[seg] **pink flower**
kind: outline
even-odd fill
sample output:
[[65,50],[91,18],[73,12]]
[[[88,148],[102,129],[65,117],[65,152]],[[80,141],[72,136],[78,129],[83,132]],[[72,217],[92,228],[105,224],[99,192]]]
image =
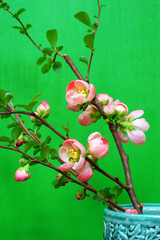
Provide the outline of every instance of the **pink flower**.
[[43,103],[41,104],[37,107],[37,115],[41,117],[45,117],[45,118],[49,116],[50,111],[50,107],[48,103],[45,101],[40,101]]
[[112,104],[113,103],[113,99],[111,96],[110,98],[108,94],[103,94],[101,93],[96,96],[96,97],[99,102],[102,106],[104,106],[108,104]]
[[135,209],[130,210],[132,209],[127,209],[126,208],[125,213],[134,214],[138,214],[138,211]]
[[93,85],[81,80],[75,80],[71,82],[70,82],[68,86],[67,85],[66,94],[66,99],[69,104],[74,105],[82,104],[91,101],[95,96],[95,89]]
[[100,159],[98,158],[102,158],[107,155],[107,154],[109,150],[109,144],[107,140],[108,139],[103,138],[99,132],[95,132],[91,134],[88,138],[88,150],[89,154],[93,155],[94,157]]
[[103,108],[104,112],[105,115],[109,117],[113,116],[114,115],[116,111],[115,110],[115,106],[114,108],[113,104],[109,104],[107,105]]
[[89,105],[83,113],[79,115],[78,119],[79,123],[83,126],[87,126],[90,125],[98,120],[101,116],[101,115],[95,106]]
[[81,105],[74,105],[68,104],[67,109],[69,110],[73,110],[71,111],[77,112],[81,110]]
[[120,116],[123,116],[128,113],[128,109],[127,104],[126,106],[123,102],[122,104],[119,100],[116,100],[113,104],[115,108],[116,113]]
[[80,181],[85,182],[89,181],[90,179],[93,175],[93,171],[89,163],[90,162],[85,161],[85,162],[82,168],[78,170],[76,170],[76,171],[78,175],[77,179]]
[[148,130],[150,126],[147,121],[143,118],[140,119],[136,119],[140,117],[144,114],[144,111],[142,110],[138,110],[131,112],[129,115],[123,118],[121,123],[120,124],[120,128],[118,131],[119,136],[120,140],[124,143],[127,143],[129,139],[133,144],[134,144],[138,146],[144,144],[146,140],[146,136],[145,136],[144,132]]
[[15,174],[15,180],[17,181],[21,181],[19,182],[24,181],[25,181],[31,177],[31,175],[30,171],[26,170],[26,168],[25,167],[21,167],[19,168],[18,168]]
[[17,147],[20,147],[23,143],[24,141],[23,140],[19,140],[16,144]]
[[60,158],[65,162],[65,163],[58,167],[60,171],[67,171],[71,169],[76,170],[81,169],[83,166],[85,162],[85,160],[83,156],[86,154],[86,151],[84,147],[80,142],[75,139],[68,139],[63,142],[63,146],[60,148],[59,153]]

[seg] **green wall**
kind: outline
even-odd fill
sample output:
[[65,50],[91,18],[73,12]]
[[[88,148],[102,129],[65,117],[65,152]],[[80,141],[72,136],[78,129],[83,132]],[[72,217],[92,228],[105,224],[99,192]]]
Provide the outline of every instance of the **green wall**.
[[[150,130],[146,133],[147,137],[146,144],[138,147],[130,143],[124,146],[126,151],[130,156],[130,161],[135,189],[139,200],[143,202],[160,202],[159,173],[160,166],[159,155],[159,128],[158,123],[160,116],[159,106],[160,52],[160,33],[159,29],[160,21],[160,0],[115,0],[109,1],[103,0],[102,3],[106,3],[106,7],[102,11],[99,28],[96,39],[96,50],[92,65],[90,79],[95,86],[97,93],[105,92],[127,104],[130,111],[142,108],[145,112],[145,117],[151,125]],[[19,155],[5,150],[1,150],[0,183],[1,187],[0,196],[0,237],[5,240],[16,239],[30,240],[55,239],[85,240],[90,239],[97,240],[102,239],[103,217],[104,206],[95,202],[90,198],[80,202],[75,199],[75,193],[80,188],[73,184],[69,184],[63,188],[56,190],[50,185],[56,174],[52,170],[39,166],[32,167],[32,175],[31,179],[23,183],[14,182],[14,174],[19,165]],[[86,128],[79,125],[77,120],[78,114],[66,110],[67,104],[65,100],[65,89],[67,84],[77,78],[63,61],[63,71],[57,74],[52,71],[45,75],[41,75],[40,68],[34,63],[42,55],[25,36],[19,34],[12,26],[18,24],[7,12],[0,10],[0,88],[12,91],[15,95],[15,103],[28,103],[35,94],[41,92],[42,98],[50,103],[52,111],[48,121],[59,130],[63,132],[60,125],[65,122],[71,122],[71,137],[76,138],[85,145],[89,134],[96,130],[100,132],[110,141],[110,150],[108,155],[100,161],[100,165],[109,173],[124,180],[121,162],[116,148],[109,131],[102,120]],[[49,46],[45,36],[46,30],[55,28],[59,30],[59,45],[64,45],[64,53],[68,53],[85,77],[87,67],[77,59],[82,55],[89,56],[89,50],[85,48],[82,38],[86,33],[86,27],[74,19],[73,15],[81,10],[86,11],[92,16],[97,15],[97,5],[96,0],[58,0],[50,1],[36,0],[32,1],[8,0],[13,12],[22,7],[26,8],[27,12],[23,14],[22,19],[25,23],[30,23],[34,26],[29,32],[35,41],[43,47]],[[114,185],[108,180],[96,172],[90,183],[97,189]],[[43,133],[53,135],[52,143],[55,148],[62,141],[49,130],[43,127]],[[1,135],[8,134],[9,130],[5,130],[5,121],[1,120]],[[126,203],[130,201],[124,192],[120,199],[120,203]]]

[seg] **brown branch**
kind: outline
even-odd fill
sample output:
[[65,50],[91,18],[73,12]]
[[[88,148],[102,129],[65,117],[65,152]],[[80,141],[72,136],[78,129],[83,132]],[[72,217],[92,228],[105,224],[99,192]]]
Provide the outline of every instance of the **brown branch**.
[[[40,161],[33,157],[22,151],[18,148],[16,147],[14,148],[3,146],[0,145],[0,148],[6,149],[18,152],[22,154],[27,156],[28,157],[33,161],[31,162],[36,162],[40,164],[50,168],[56,171],[57,172],[58,172],[70,180],[71,182],[76,183],[76,184],[81,186],[95,194],[97,194],[97,190],[92,187],[92,186],[87,183],[83,182],[80,182],[76,180],[69,175],[65,172],[62,171],[55,167],[50,163],[48,164],[44,162]],[[104,202],[106,203],[112,208],[117,211],[119,211],[116,209],[122,210],[120,211],[124,211],[126,210],[122,208],[115,203],[111,201],[111,200],[104,197]]]
[[22,114],[35,117],[36,118],[40,120],[43,124],[44,125],[46,126],[54,132],[60,137],[64,140],[68,139],[65,137],[55,129],[48,123],[43,119],[33,112],[18,111],[11,111],[9,112],[0,112],[0,115],[4,115],[15,114]]
[[122,188],[127,190],[128,188],[128,186],[127,186],[121,182],[118,178],[115,178],[106,172],[98,166],[90,159],[87,157],[85,158],[87,162],[88,161],[92,166],[94,166],[95,169],[107,177],[121,186]]
[[[86,81],[89,82],[89,75],[92,61],[94,52],[94,42],[91,50],[90,60],[89,63],[88,70],[86,78]],[[98,28],[99,20],[100,16],[101,8],[99,1],[100,0],[97,0],[98,4],[98,15],[96,25],[95,30],[93,34],[96,35],[97,30]]]

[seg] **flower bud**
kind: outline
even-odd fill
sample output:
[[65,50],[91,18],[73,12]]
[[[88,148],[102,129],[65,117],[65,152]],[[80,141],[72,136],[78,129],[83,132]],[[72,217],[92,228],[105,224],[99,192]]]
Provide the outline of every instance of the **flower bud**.
[[99,102],[102,106],[106,106],[105,105],[113,103],[113,99],[111,96],[110,98],[108,94],[103,94],[101,93],[96,96],[96,97]]
[[43,118],[47,118],[48,117],[50,112],[50,108],[49,104],[45,101],[40,101],[43,103],[41,104],[37,107],[37,115]]
[[67,109],[69,110],[73,110],[71,111],[77,112],[81,110],[81,105],[76,105],[68,104]]
[[16,142],[16,146],[19,147],[23,144],[23,140],[20,140]]
[[26,158],[21,158],[19,161],[19,162],[21,166],[26,166],[24,165],[28,164],[29,160],[25,159]]
[[110,117],[114,115],[116,111],[115,110],[114,106],[109,104],[105,106],[103,110],[104,110],[104,114],[108,117]]
[[31,177],[30,168],[29,169],[29,164],[26,165],[26,166],[18,168],[15,174],[15,180],[17,181],[21,181],[19,182],[24,181],[25,181]]
[[79,200],[83,200],[86,196],[86,190],[84,189],[79,190],[76,194],[76,199]]
[[135,209],[127,209],[126,208],[125,213],[134,214],[138,214],[138,211]]
[[78,119],[79,123],[83,126],[88,126],[97,121],[101,116],[100,112],[99,112],[95,106],[89,105],[83,113],[79,115]]
[[119,100],[116,100],[113,104],[115,108],[117,115],[122,116],[123,116],[128,113],[128,109],[127,104],[126,106],[123,102],[122,104]]

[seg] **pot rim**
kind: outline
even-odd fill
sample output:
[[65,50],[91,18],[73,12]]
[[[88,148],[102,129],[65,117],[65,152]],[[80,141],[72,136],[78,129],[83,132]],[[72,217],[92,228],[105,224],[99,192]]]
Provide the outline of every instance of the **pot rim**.
[[[123,219],[127,218],[129,220],[134,220],[134,219],[142,221],[143,220],[149,220],[153,219],[157,222],[160,223],[160,203],[145,203],[143,209],[144,210],[144,214],[129,214],[122,212],[116,212],[109,208],[105,208],[104,211],[104,215],[108,220],[108,218]],[[124,208],[133,208],[132,204],[121,204],[120,206]],[[148,212],[153,212],[153,214],[149,214]],[[158,210],[158,215],[156,214],[157,212]],[[146,212],[148,213],[145,214],[145,212]]]

